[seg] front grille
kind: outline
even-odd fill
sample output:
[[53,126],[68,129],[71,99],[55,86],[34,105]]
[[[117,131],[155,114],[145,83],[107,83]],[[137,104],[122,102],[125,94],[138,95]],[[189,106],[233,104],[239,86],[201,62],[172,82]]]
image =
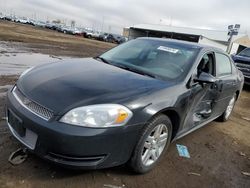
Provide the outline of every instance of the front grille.
[[49,152],[45,157],[48,159],[59,162],[59,161],[63,161],[67,163],[68,162],[72,164],[73,163],[89,163],[96,164],[96,165],[103,161],[105,159],[106,155],[90,156],[76,156],[64,155],[51,152]]
[[236,62],[235,64],[237,67],[248,68],[250,69],[250,63],[246,64],[248,63],[243,64],[245,63],[240,63]]
[[37,103],[32,101],[25,97],[25,95],[15,86],[12,91],[17,100],[27,109],[33,113],[44,119],[48,121],[49,119],[53,117],[53,111],[50,110]]
[[248,61],[239,60],[235,60],[235,63],[240,64],[244,64],[250,66],[250,62]]
[[242,71],[242,72],[244,76],[248,76],[249,78],[250,74],[250,63],[242,61],[237,60],[235,63],[235,64],[240,71]]

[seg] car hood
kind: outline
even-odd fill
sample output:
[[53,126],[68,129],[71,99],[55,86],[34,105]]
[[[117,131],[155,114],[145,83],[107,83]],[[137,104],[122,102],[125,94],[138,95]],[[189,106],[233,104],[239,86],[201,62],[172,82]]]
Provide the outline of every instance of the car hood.
[[249,62],[250,64],[250,57],[245,56],[235,55],[236,56],[232,56],[232,57],[234,61],[241,60],[239,61]]
[[157,90],[167,87],[170,83],[152,78],[141,75],[110,65],[100,62],[92,58],[86,58],[84,59],[74,59],[66,61],[44,65],[33,69],[18,80],[17,85],[21,92],[29,99],[43,106],[53,110],[54,114],[58,115],[62,114],[71,109],[76,107],[94,104],[113,103],[124,104],[136,98],[141,97]]

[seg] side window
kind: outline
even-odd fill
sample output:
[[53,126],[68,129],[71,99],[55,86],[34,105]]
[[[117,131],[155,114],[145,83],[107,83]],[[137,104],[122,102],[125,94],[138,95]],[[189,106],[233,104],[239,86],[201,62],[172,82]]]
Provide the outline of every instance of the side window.
[[214,57],[212,53],[207,53],[209,54],[205,54],[202,58],[197,68],[197,76],[198,76],[203,72],[213,75],[214,75],[214,71],[215,73],[214,68],[215,70],[214,65]]
[[221,76],[228,75],[232,73],[231,61],[230,60],[226,55],[218,53],[216,53],[216,72],[217,76]]

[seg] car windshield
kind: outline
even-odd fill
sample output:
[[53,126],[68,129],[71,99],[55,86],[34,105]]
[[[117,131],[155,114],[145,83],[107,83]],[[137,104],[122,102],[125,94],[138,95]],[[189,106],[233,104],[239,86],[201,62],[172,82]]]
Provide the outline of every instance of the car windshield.
[[244,56],[250,57],[250,48],[246,48],[248,49],[245,49],[239,53],[239,55]]
[[142,39],[135,39],[137,40],[132,40],[117,47],[110,50],[99,57],[105,62],[128,70],[149,76],[165,80],[173,80],[182,78],[186,76],[193,62],[199,51],[199,48],[188,45],[183,45],[176,42],[164,41],[165,40]]

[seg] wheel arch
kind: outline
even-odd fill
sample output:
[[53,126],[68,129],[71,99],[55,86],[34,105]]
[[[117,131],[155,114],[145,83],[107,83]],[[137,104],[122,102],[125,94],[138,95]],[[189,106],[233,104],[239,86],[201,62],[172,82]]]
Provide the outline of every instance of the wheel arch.
[[240,91],[238,89],[236,92],[236,100],[238,100],[240,93]]
[[164,114],[164,115],[168,116],[168,117],[170,120],[172,124],[173,128],[173,130],[171,140],[173,140],[177,134],[180,127],[180,125],[181,119],[179,114],[175,109],[171,108],[169,108],[161,110],[155,114],[154,114],[153,118],[154,117],[160,114]]

